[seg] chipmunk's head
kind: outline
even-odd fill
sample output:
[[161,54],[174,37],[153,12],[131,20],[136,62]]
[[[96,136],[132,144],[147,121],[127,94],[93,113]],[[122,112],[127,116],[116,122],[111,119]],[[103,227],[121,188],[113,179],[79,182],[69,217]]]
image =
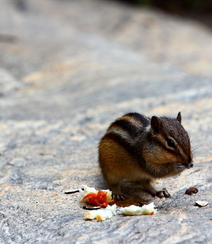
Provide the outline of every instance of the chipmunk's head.
[[182,167],[178,167],[176,170],[181,171],[186,168],[189,168],[193,166],[192,161],[192,155],[191,151],[190,140],[188,134],[184,128],[181,123],[182,119],[181,113],[179,112],[176,118],[162,117],[152,116],[150,124],[151,124],[150,131],[151,136],[153,145],[158,149],[153,151],[159,152],[156,157],[157,159],[157,163],[177,163],[177,165],[182,165]]

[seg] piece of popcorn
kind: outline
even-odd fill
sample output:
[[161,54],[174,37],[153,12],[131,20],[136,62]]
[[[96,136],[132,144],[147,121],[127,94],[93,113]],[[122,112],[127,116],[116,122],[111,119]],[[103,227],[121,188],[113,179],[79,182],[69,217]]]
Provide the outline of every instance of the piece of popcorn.
[[95,193],[95,195],[98,191],[94,188],[93,187],[89,187],[86,185],[82,185],[82,186],[79,190],[79,191],[81,195],[81,197],[85,197],[87,194],[91,193]]
[[108,207],[104,209],[94,210],[90,211],[85,214],[85,219],[91,219],[89,220],[96,219],[97,221],[101,221],[112,218],[113,216],[117,214],[116,211],[117,207],[115,203],[114,205],[110,206],[108,206]]
[[126,207],[121,207],[118,209],[118,213],[125,215],[151,215],[155,213],[156,213],[156,211],[154,203],[153,202],[147,205],[144,205],[141,207],[133,205]]

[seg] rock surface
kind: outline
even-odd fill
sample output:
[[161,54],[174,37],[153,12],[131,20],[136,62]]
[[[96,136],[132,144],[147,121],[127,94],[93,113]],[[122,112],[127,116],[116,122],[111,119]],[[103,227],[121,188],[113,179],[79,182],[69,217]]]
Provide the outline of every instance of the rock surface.
[[[75,0],[70,1],[48,0],[44,1],[22,0],[0,0],[1,9],[0,24],[0,167],[0,243],[164,243],[210,243],[212,236],[211,222],[212,214],[211,196],[212,188],[212,141],[211,136],[212,98],[211,63],[212,55],[211,44],[212,33],[195,22],[170,16],[155,11],[131,8],[111,1],[95,0]],[[97,161],[97,150],[98,142],[109,124],[119,116],[130,111],[136,111],[149,115],[161,115],[176,116],[178,110],[182,112],[183,124],[190,134],[194,151],[194,167],[184,172],[179,176],[157,181],[156,185],[166,187],[173,197],[169,199],[154,199],[133,185],[123,186],[123,190],[132,192],[148,202],[154,201],[159,213],[152,216],[130,217],[117,216],[104,222],[86,221],[82,218],[86,210],[82,210],[79,194],[65,195],[64,191],[78,188],[84,184],[101,189],[106,187],[100,174]],[[199,192],[192,196],[185,195],[185,190],[191,186],[198,188]],[[201,208],[194,206],[197,200],[209,201],[208,205]]]

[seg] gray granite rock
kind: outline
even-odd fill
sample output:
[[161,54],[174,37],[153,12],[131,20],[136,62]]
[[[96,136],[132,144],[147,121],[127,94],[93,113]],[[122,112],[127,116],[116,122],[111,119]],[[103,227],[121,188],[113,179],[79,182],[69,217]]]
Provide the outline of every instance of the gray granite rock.
[[[212,236],[211,226],[212,210],[211,200],[212,184],[211,176],[212,144],[211,134],[212,100],[212,81],[203,68],[200,72],[194,68],[195,60],[189,57],[185,67],[193,67],[194,72],[189,72],[177,63],[175,59],[184,61],[187,53],[193,51],[196,43],[203,47],[201,54],[207,52],[206,67],[208,67],[211,56],[209,52],[210,44],[206,45],[206,36],[211,39],[211,34],[195,23],[182,20],[154,11],[130,8],[110,1],[90,0],[64,1],[53,0],[41,1],[0,0],[1,7],[0,52],[0,217],[0,243],[159,243],[210,243]],[[112,219],[103,222],[85,221],[79,194],[65,195],[65,191],[78,188],[85,184],[101,189],[106,187],[99,170],[97,160],[97,149],[99,140],[110,123],[119,116],[130,111],[136,111],[149,115],[161,115],[176,116],[178,110],[182,112],[183,124],[191,136],[194,153],[194,167],[178,176],[157,181],[156,185],[166,187],[173,196],[169,199],[156,199],[143,192],[140,188],[127,183],[122,189],[132,197],[137,196],[148,202],[154,201],[158,211],[156,215],[131,217],[116,216]],[[198,187],[199,193],[191,196],[185,195],[185,190],[191,186]],[[202,208],[195,206],[195,200],[204,200],[210,203]],[[190,51],[181,43],[186,43],[194,48]],[[167,58],[156,59],[160,52]],[[199,36],[193,43],[191,36]],[[180,30],[188,35],[180,36]],[[192,76],[196,71],[199,76]]]

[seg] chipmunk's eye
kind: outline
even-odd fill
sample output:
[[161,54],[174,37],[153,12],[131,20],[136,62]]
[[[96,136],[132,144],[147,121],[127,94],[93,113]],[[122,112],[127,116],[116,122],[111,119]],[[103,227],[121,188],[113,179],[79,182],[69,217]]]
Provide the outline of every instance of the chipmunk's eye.
[[175,144],[173,140],[171,139],[167,139],[167,143],[169,147],[173,147],[174,149],[175,145]]

